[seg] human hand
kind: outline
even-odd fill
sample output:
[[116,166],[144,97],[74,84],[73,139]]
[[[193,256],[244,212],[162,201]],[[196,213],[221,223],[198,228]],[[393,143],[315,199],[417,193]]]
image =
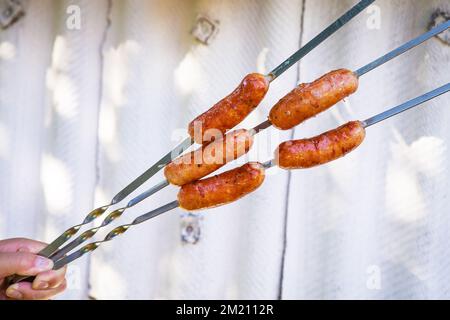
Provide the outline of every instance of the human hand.
[[[52,270],[53,266],[53,262],[49,259],[37,255],[36,253],[43,249],[47,245],[44,243],[27,239],[19,238],[14,239],[8,239],[0,241],[0,300],[8,299],[27,300],[47,300],[65,290],[66,286],[66,281],[65,279],[66,267],[59,270]],[[17,283],[5,288],[5,278],[14,274],[18,274],[26,276],[36,276],[34,283],[23,282]]]

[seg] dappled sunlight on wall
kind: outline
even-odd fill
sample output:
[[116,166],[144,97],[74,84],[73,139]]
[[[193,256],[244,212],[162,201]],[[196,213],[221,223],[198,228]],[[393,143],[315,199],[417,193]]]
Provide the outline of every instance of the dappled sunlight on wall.
[[[357,114],[362,114],[362,112],[355,112],[354,107],[350,102],[350,98],[346,98],[342,100],[343,107],[346,112],[353,118],[355,119],[357,118]],[[364,106],[359,106],[359,110],[356,111],[361,111],[361,108],[363,111]]]
[[99,139],[105,152],[106,156],[111,163],[117,163],[121,158],[121,153],[120,144],[117,135],[118,131],[117,122],[117,110],[124,106],[127,102],[127,85],[130,74],[129,66],[129,62],[136,55],[138,55],[141,49],[139,43],[129,40],[120,44],[115,48],[110,48],[104,52],[104,65],[109,67],[104,70],[103,95],[102,107],[101,108],[99,126]]
[[11,60],[15,58],[16,56],[16,47],[11,42],[5,41],[0,43],[0,60]]
[[[186,136],[186,124],[232,91],[248,72],[268,72],[347,10],[351,1],[316,0],[222,1],[137,0],[129,1],[45,0],[28,2],[29,12],[18,23],[0,33],[0,233],[4,237],[24,236],[50,242],[68,227],[79,223],[92,208],[107,204],[116,193]],[[289,172],[278,168],[268,169],[265,184],[251,195],[229,205],[202,212],[200,240],[195,244],[182,244],[183,218],[178,209],[133,229],[70,266],[75,278],[64,298],[223,298],[263,299],[284,298],[362,298],[447,297],[450,290],[448,233],[450,222],[448,124],[450,120],[449,93],[424,108],[417,108],[369,129],[362,145],[344,158],[316,168]],[[294,133],[270,128],[258,134],[251,152],[220,170],[229,169],[249,160],[268,161],[281,141],[310,137],[352,120],[362,120],[448,81],[448,46],[436,38],[361,78],[359,91],[317,117],[298,126]],[[273,82],[263,102],[238,127],[249,129],[266,119],[270,108],[300,82],[310,82],[332,69],[359,67],[425,31],[435,6],[446,1],[376,0],[382,16],[381,30],[366,27],[371,14],[364,12],[315,49],[298,64]],[[137,216],[175,199],[178,188],[170,186],[130,210],[113,225],[130,222]],[[218,22],[218,34],[207,44],[198,43],[190,32],[199,14]],[[81,30],[69,30],[66,23],[68,5],[81,7]],[[164,178],[162,171],[135,192],[142,191]],[[370,287],[370,270],[379,272],[379,288]],[[99,240],[111,229],[107,228],[96,235]]]
[[1,123],[0,124],[0,159],[7,159],[9,152],[10,146],[10,142],[9,133],[5,125]]
[[[78,93],[74,78],[70,73],[71,63],[73,53],[69,49],[67,46],[67,40],[61,36],[57,36],[55,40],[52,56],[52,63],[50,68],[48,69],[46,77],[46,85],[50,92],[52,100],[53,108],[57,114],[59,116],[63,119],[72,119],[77,115],[78,109]],[[46,124],[49,125],[50,120],[46,120]]]
[[344,117],[342,114],[342,109],[341,111],[339,107],[342,107],[342,105],[343,104],[339,103],[337,105],[330,109],[330,114],[331,114],[333,118],[337,120],[337,123],[342,123],[342,124],[346,122]]
[[431,136],[424,136],[413,142],[410,146],[409,151],[411,160],[417,171],[423,174],[428,178],[434,178],[443,173],[443,171],[446,167],[446,161],[445,154],[447,143],[440,138]]
[[386,205],[389,212],[392,212],[394,218],[398,219],[405,222],[413,222],[422,219],[427,213],[424,196],[420,182],[420,176],[426,179],[433,179],[441,173],[445,164],[445,145],[441,138],[429,136],[421,137],[409,145],[404,140],[398,131],[394,131],[396,142],[391,143],[390,147],[392,158],[388,164],[386,176]]
[[177,67],[174,72],[175,87],[180,95],[188,95],[195,91],[199,89],[202,81],[202,75],[201,68],[195,56],[190,52],[188,52]]

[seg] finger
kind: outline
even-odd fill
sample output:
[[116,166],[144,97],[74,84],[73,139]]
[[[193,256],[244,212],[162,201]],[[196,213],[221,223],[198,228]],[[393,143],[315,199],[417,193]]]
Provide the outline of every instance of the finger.
[[45,243],[28,239],[22,238],[14,238],[12,239],[8,239],[0,241],[0,252],[31,252],[36,253],[42,250],[46,245]]
[[64,282],[65,278],[66,271],[66,267],[65,267],[58,270],[52,270],[41,273],[38,274],[36,278],[33,282],[32,287],[35,290],[43,290],[56,288],[58,287]]
[[66,280],[61,285],[56,288],[44,290],[34,290],[31,283],[24,282],[18,283],[12,285],[6,290],[6,294],[9,298],[19,300],[47,300],[62,292],[66,289]]
[[33,275],[53,269],[53,264],[52,260],[39,256],[35,254],[23,252],[17,252],[15,253],[0,253],[0,278],[15,274],[24,275]]

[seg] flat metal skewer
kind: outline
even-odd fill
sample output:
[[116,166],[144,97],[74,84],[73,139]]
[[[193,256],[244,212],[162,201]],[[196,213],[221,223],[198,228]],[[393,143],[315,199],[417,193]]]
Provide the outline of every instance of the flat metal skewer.
[[[179,205],[178,201],[173,201],[136,218],[132,223],[117,227],[107,234],[104,240],[91,243],[87,245],[67,256],[59,260],[55,263],[54,268],[56,270],[61,268],[84,255],[97,249],[101,243],[110,241],[119,235],[124,233],[132,226],[136,225],[153,218],[178,207]],[[447,84],[408,101],[374,116],[363,121],[362,122],[365,128],[369,127],[373,125],[410,109],[450,91],[450,83]],[[273,159],[262,164],[266,169],[270,169],[271,167],[276,166],[276,161]]]

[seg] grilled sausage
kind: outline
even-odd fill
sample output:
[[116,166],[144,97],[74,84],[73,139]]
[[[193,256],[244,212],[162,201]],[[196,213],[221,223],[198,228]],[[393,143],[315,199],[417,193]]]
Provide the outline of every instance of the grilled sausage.
[[358,87],[358,77],[352,71],[344,69],[339,69],[326,74],[320,78],[311,83],[301,84],[280,100],[271,110],[269,115],[269,119],[274,126],[280,129],[285,130],[290,129],[310,118],[329,108],[338,102],[356,91]]
[[201,180],[196,181],[182,186],[178,194],[178,200],[180,207],[186,210],[198,210],[220,206],[235,201],[257,189],[263,182],[265,177],[264,168],[261,163],[251,162],[242,166],[215,176]]
[[248,152],[253,143],[253,137],[250,132],[244,129],[240,129],[229,133],[225,135],[225,139],[217,140],[196,150],[181,156],[167,165],[164,170],[164,174],[167,180],[172,184],[180,186],[202,178],[215,171],[227,163],[238,158]]
[[361,121],[351,121],[344,125],[315,137],[307,139],[288,141],[280,144],[275,153],[275,159],[278,166],[284,169],[296,169],[309,168],[329,162],[344,156],[353,150],[361,144],[365,137],[365,130]]
[[254,73],[246,76],[237,88],[229,95],[217,103],[210,109],[196,118],[189,124],[188,131],[190,135],[196,143],[203,144],[207,139],[205,135],[209,129],[217,129],[223,134],[228,130],[234,127],[245,119],[250,112],[256,108],[262,100],[267,92],[269,87],[269,81],[261,74]]

